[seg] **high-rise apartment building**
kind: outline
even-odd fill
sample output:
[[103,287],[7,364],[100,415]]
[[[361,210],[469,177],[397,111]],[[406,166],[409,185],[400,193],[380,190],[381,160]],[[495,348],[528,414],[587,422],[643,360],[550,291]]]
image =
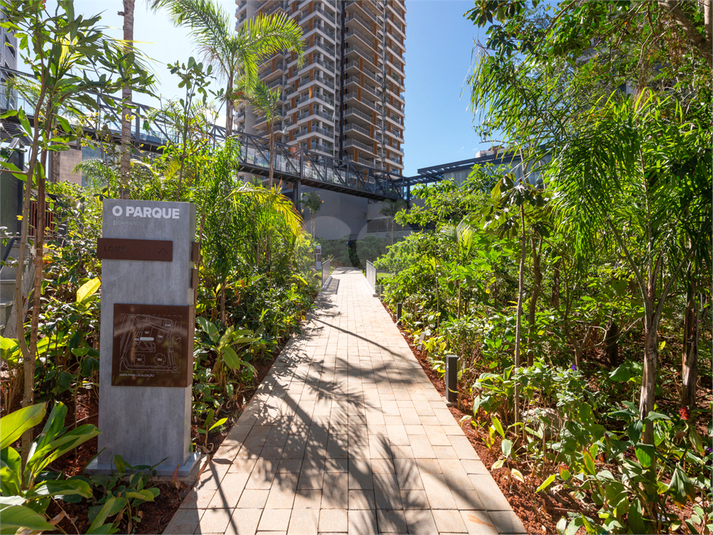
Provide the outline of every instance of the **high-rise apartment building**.
[[[277,113],[283,118],[275,123],[276,140],[342,160],[348,160],[373,168],[398,174],[403,170],[405,29],[405,0],[236,0],[237,28],[255,15],[284,12],[298,22],[303,29],[306,46],[302,67],[294,53],[277,54],[263,63],[260,68],[261,79],[271,87],[283,90]],[[269,127],[265,119],[254,113],[249,106],[242,104],[237,109],[235,119],[238,130],[267,137]]]

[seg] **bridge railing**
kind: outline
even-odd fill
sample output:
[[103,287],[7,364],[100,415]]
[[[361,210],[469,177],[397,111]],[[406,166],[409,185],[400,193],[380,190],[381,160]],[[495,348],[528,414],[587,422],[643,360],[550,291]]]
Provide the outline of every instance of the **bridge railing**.
[[[115,105],[121,101],[114,97],[88,92],[97,102],[98,110],[85,105],[73,103],[72,108],[65,110],[65,116],[71,124],[96,133],[107,132],[113,136],[120,136],[122,123],[120,109]],[[131,134],[134,142],[145,143],[160,146],[179,142],[180,136],[178,128],[160,114],[160,110],[143,104],[133,102],[128,105],[134,117]],[[7,81],[16,78],[22,78],[31,83],[36,83],[33,77],[25,73],[5,68],[0,68],[0,110],[4,112],[10,110],[23,110],[30,119],[34,115],[35,102],[27,98],[20,88],[13,88]],[[225,128],[212,124],[208,129],[208,134],[216,143],[225,140]]]
[[[400,190],[394,183],[400,176],[349,162],[340,160],[311,151],[304,151],[296,147],[275,142],[275,158],[274,173],[288,180],[312,181],[370,193],[388,198],[398,198]],[[261,173],[269,172],[270,157],[269,140],[245,133],[239,133],[233,136],[239,140],[241,148],[241,164],[254,170],[259,169]]]

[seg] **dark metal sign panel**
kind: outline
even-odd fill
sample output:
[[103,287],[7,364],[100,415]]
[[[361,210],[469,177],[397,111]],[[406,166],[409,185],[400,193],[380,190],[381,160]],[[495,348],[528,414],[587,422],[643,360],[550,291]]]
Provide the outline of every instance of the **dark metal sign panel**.
[[193,344],[192,335],[190,306],[142,305],[134,304],[114,304],[113,350],[112,361],[112,386],[140,386],[187,387],[192,373],[192,362]]
[[105,238],[99,238],[97,242],[97,258],[102,259],[129,260],[156,261],[162,261],[171,262],[173,259],[173,242],[168,240],[115,239]]

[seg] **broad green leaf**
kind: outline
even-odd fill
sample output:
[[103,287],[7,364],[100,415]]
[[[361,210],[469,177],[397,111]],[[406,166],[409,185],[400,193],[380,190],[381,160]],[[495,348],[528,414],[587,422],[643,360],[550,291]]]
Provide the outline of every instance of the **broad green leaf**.
[[501,459],[497,461],[491,466],[491,470],[496,470],[502,468],[502,465],[503,467],[505,460],[503,459]]
[[502,451],[506,458],[509,458],[512,452],[512,450],[513,444],[511,440],[507,439],[503,439],[501,443],[501,447]]
[[585,467],[589,475],[595,475],[596,472],[594,460],[592,456],[588,451],[584,450],[582,454]]
[[493,415],[492,417],[492,421],[493,425],[500,436],[503,438],[505,437],[505,434],[501,423],[497,417]]
[[30,429],[41,422],[46,412],[46,408],[44,403],[19,409],[0,419],[0,449],[4,449],[16,441],[26,430]]
[[228,366],[234,371],[238,370],[241,366],[242,362],[234,350],[230,347],[224,347],[222,350],[222,355],[223,359]]
[[670,420],[670,417],[664,414],[658,412],[652,411],[650,411],[644,420],[646,423],[654,421],[663,419],[664,420]]
[[106,501],[89,527],[86,534],[107,533],[109,531],[99,531],[108,517],[116,514],[126,506],[126,498],[111,497]]
[[653,445],[640,443],[635,446],[635,454],[637,459],[644,468],[649,468],[653,461],[655,454],[655,449]]
[[552,484],[555,480],[556,476],[555,474],[551,474],[536,490],[536,493],[538,493],[543,490],[544,490]]
[[65,419],[68,411],[67,407],[62,402],[56,402],[53,407],[38,440],[36,442],[36,447],[30,453],[30,458],[32,458],[36,449],[41,449],[54,440],[63,431]]
[[46,518],[28,507],[15,505],[4,507],[0,505],[0,517],[2,521],[0,525],[0,534],[14,534],[21,528],[32,531],[50,531],[55,529],[53,525],[48,522]]
[[77,495],[88,498],[92,495],[92,490],[90,485],[85,481],[81,479],[69,479],[67,480],[47,480],[37,485],[26,494],[27,499],[41,498],[49,496],[60,496]]
[[705,450],[700,436],[696,431],[695,427],[691,426],[689,432],[689,437],[694,448],[700,455],[705,455]]
[[139,491],[131,491],[126,493],[126,497],[130,499],[137,499],[143,501],[154,501],[154,497],[153,493],[146,489]]
[[126,464],[122,456],[118,454],[114,456],[114,465],[118,473],[123,474],[127,473],[126,472]]
[[516,469],[512,469],[511,472],[512,477],[524,483],[525,482],[523,474],[518,470]]
[[214,324],[205,318],[199,316],[196,321],[200,326],[203,331],[207,333],[210,339],[214,342],[216,342],[218,338],[218,330],[215,324]]
[[631,375],[629,367],[625,365],[621,365],[614,370],[609,374],[609,380],[616,382],[624,382],[628,381],[631,377]]
[[101,285],[101,281],[99,277],[86,281],[77,291],[76,303],[80,303],[83,302],[89,297],[96,293]]

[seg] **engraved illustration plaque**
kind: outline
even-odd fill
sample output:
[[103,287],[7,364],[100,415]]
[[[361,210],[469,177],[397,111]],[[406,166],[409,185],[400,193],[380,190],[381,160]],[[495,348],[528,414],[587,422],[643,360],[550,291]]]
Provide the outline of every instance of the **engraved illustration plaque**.
[[137,304],[114,304],[114,317],[112,371],[111,385],[116,386],[140,386],[187,387],[192,373],[192,363],[193,341],[189,336],[190,306],[141,305]]
[[102,259],[128,260],[157,261],[171,262],[173,259],[173,242],[168,240],[119,239],[103,238],[97,239],[97,258]]

